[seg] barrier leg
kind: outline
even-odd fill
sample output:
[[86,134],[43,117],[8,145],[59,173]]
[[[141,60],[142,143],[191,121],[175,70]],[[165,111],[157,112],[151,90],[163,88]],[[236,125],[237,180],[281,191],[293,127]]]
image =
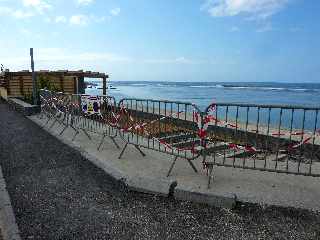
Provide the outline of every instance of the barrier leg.
[[106,136],[105,132],[102,137],[98,147],[97,150],[99,151],[101,147]]
[[[97,150],[101,150],[100,149],[103,143],[105,138],[107,135],[107,133],[104,133],[102,137],[98,147]],[[109,137],[117,148],[120,149],[120,147],[114,138],[115,137],[110,136]]]
[[109,137],[113,142],[118,149],[120,149],[120,147],[116,141],[114,137],[109,136]]
[[187,159],[189,160],[187,160],[190,165],[195,172],[197,173],[198,171],[194,165],[191,160]]
[[36,116],[40,119],[43,119],[44,115],[45,115],[43,109],[41,109],[41,110],[38,116]]
[[48,116],[48,120],[46,122],[43,126],[44,127],[50,122],[51,118],[51,117]]
[[72,141],[74,141],[76,137],[79,133],[79,131],[76,131],[75,135],[73,136]]
[[210,189],[210,185],[211,181],[213,181],[214,178],[213,173],[213,165],[211,164],[209,165],[208,166],[209,170],[208,177],[208,187],[207,185],[208,189]]
[[64,132],[68,127],[68,125],[65,125],[65,126],[62,131],[61,131],[59,135],[62,135]]
[[121,159],[122,156],[126,148],[127,148],[128,142],[127,142],[123,148],[118,158],[119,159]]
[[169,170],[167,174],[167,177],[169,177],[172,171],[178,157],[176,155],[175,157],[172,164],[171,165]]
[[58,120],[56,118],[53,123],[50,125],[49,129],[51,129],[55,124]]
[[76,132],[78,132],[78,130],[72,125],[68,125]]
[[135,145],[133,146],[140,152],[143,157],[147,156],[146,155],[141,149],[139,146]]
[[89,139],[90,140],[92,140],[91,136],[83,129],[82,130]]

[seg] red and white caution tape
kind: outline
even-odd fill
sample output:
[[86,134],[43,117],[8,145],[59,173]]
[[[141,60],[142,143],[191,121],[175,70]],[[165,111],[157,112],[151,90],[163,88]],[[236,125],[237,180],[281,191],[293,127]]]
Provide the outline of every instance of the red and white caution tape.
[[231,143],[226,143],[226,145],[228,145],[230,149],[232,149],[236,151],[240,151],[241,150],[246,152],[255,153],[258,151],[255,147],[251,146],[242,146],[237,144]]
[[312,138],[313,137],[308,137],[304,139],[300,142],[296,144],[290,144],[288,147],[289,150],[292,150],[297,148],[305,144],[309,143]]
[[[120,130],[124,132],[128,132],[134,130],[136,130],[144,132],[148,135],[152,135],[144,128],[148,125],[154,124],[156,122],[161,121],[168,118],[175,117],[175,116],[179,118],[181,113],[185,112],[184,111],[180,111],[180,112],[173,113],[167,116],[164,116],[159,119],[156,119],[152,121],[140,124],[136,124],[130,127],[126,128],[121,128]],[[175,151],[179,152],[186,151],[191,151],[192,153],[196,153],[196,152],[201,150],[202,149],[201,145],[196,147],[194,143],[191,147],[181,148],[172,146],[171,144],[162,139],[156,138],[157,137],[153,137],[151,138],[160,144],[160,145],[164,146],[165,149],[169,149],[171,151]],[[122,112],[126,114],[132,121],[134,121],[132,117],[128,112],[124,105],[121,105],[120,110],[120,112]],[[196,121],[199,127],[199,121],[201,125],[201,118],[200,114],[195,114],[195,110],[194,112],[194,116],[197,120]],[[120,114],[116,115],[113,113],[116,123],[120,122],[121,117],[122,115]],[[200,128],[201,130],[201,126],[200,124]]]
[[311,134],[307,132],[300,131],[290,132],[292,133],[288,132],[281,132],[271,133],[272,136],[278,136],[276,137],[284,136],[288,137],[293,136],[303,136],[305,135],[311,138],[316,137],[314,138],[319,137],[320,137],[320,129],[316,131],[315,130],[315,134]]

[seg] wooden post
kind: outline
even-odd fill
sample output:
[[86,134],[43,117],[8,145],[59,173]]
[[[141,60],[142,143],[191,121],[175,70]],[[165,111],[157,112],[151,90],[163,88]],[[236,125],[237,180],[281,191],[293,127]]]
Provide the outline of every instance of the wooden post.
[[78,84],[78,94],[84,94],[85,92],[85,88],[84,77],[82,76],[78,76],[77,78],[78,82],[77,80]]
[[77,77],[73,77],[73,91],[74,89],[73,93],[75,94],[78,94],[78,78]]
[[33,48],[30,48],[31,65],[32,75],[32,81],[33,97],[33,104],[36,105],[37,105],[38,101],[37,100],[37,96],[36,75],[34,69],[34,65],[33,52]]
[[11,94],[10,87],[10,82],[12,78],[10,73],[6,74],[5,75],[5,79],[7,77],[6,85],[7,91],[7,95],[10,95]]
[[106,89],[107,87],[106,81],[106,77],[103,77],[103,95],[106,95],[107,93]]
[[62,92],[64,92],[64,75],[60,76],[60,87]]

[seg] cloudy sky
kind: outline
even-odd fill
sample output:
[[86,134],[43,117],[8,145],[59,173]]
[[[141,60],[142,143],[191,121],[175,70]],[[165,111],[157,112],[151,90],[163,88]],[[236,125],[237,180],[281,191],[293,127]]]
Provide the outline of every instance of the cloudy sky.
[[29,69],[29,47],[35,47],[36,69],[82,69],[109,73],[112,80],[203,81],[270,81],[293,82],[320,82],[320,0],[314,0],[109,0],[0,0],[0,62],[12,70]]

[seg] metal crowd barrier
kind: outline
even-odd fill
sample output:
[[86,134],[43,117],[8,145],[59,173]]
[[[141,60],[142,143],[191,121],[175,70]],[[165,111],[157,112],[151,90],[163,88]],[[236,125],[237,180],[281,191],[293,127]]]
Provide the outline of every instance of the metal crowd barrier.
[[213,178],[213,166],[220,166],[308,176],[320,177],[320,131],[319,114],[320,108],[294,106],[221,103],[212,104],[202,113],[194,103],[147,99],[124,98],[117,103],[113,96],[70,95],[42,90],[40,96],[42,109],[40,117],[47,117],[47,125],[52,119],[51,128],[57,123],[64,125],[60,135],[70,126],[75,132],[73,139],[82,131],[91,139],[89,132],[101,134],[101,140],[98,147],[100,149],[106,137],[111,138],[117,148],[120,148],[115,138],[120,139],[125,143],[119,155],[120,159],[130,144],[144,156],[143,148],[149,149],[165,153],[174,157],[167,176],[169,176],[178,158],[186,160],[195,172],[198,172],[192,161],[202,156],[203,166],[208,170],[208,188]]
[[204,126],[207,132],[204,160],[209,172],[208,188],[213,177],[213,165],[220,166],[291,174],[320,177],[320,131],[319,114],[320,108],[294,106],[239,104],[218,103],[208,107],[206,110]]
[[201,129],[201,113],[197,106],[191,103],[183,102],[161,100],[126,98],[119,101],[118,109],[121,113],[121,120],[118,125],[119,129],[119,135],[125,144],[120,154],[119,158],[121,158],[125,150],[129,144],[134,146],[143,156],[145,155],[141,148],[145,148],[154,150],[174,156],[173,162],[168,172],[167,176],[169,176],[178,158],[186,160],[195,172],[198,172],[192,161],[201,155],[202,143],[199,133],[199,126]]
[[[63,131],[59,134],[62,134],[69,124],[69,118],[71,113],[70,104],[70,96],[60,92],[53,92],[46,90],[40,90],[41,110],[40,116],[41,118],[46,117],[47,119],[46,124],[45,122],[44,126],[48,124],[52,119],[53,121],[49,128],[51,128],[57,123],[58,123],[64,126]],[[73,129],[77,132],[77,131],[74,127]]]
[[[102,138],[98,147],[98,151],[100,149],[106,136],[109,137],[113,142],[118,149],[119,147],[115,139],[117,135],[117,131],[114,126],[112,121],[113,115],[116,111],[116,102],[115,98],[111,96],[101,95],[97,96],[73,94],[71,95],[72,111],[71,115],[72,117],[72,126],[84,132],[91,141],[91,138],[88,132],[94,133],[101,134]],[[73,140],[74,140],[79,132],[74,135]]]
[[40,90],[41,108],[41,112],[40,117],[47,117],[46,126],[52,119],[53,121],[50,127],[51,128],[57,123],[63,125],[63,129],[60,133],[61,136],[68,127],[73,129],[75,133],[72,139],[73,141],[82,130],[90,141],[91,139],[90,132],[93,133],[101,134],[102,138],[98,147],[99,150],[105,137],[110,137],[118,149],[120,148],[115,140],[117,133],[116,129],[112,125],[110,119],[116,108],[116,102],[113,96],[96,96],[73,94],[66,94],[48,91],[49,90]]

